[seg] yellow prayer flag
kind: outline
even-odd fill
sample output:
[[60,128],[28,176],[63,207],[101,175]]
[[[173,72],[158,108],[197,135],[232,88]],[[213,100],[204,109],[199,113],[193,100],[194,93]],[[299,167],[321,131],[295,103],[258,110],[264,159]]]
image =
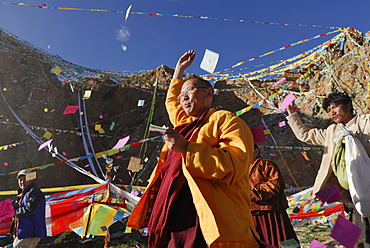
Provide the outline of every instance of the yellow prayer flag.
[[101,125],[100,124],[96,124],[95,127],[95,131],[99,131],[101,129]]

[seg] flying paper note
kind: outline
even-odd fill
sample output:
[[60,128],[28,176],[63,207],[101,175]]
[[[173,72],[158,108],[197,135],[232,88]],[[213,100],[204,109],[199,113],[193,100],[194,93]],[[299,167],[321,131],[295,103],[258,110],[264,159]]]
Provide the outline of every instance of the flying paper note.
[[337,185],[332,185],[332,186],[325,188],[321,190],[316,193],[316,197],[320,199],[323,202],[331,203],[336,202],[338,202],[342,200],[342,197]]
[[296,98],[293,94],[289,94],[283,101],[280,106],[280,109],[284,111]]
[[92,91],[90,90],[86,90],[84,93],[83,99],[85,100],[90,98],[91,96]]
[[0,207],[1,211],[0,212],[0,221],[4,219],[8,218],[15,215],[14,206],[13,208],[12,201],[10,199],[6,199],[8,200],[2,201],[0,203]]
[[266,141],[267,141],[266,135],[265,135],[263,126],[256,126],[258,127],[250,128],[250,129],[252,133],[254,140],[255,145],[256,143],[260,143]]
[[333,238],[347,248],[353,248],[359,238],[361,233],[361,229],[341,215],[339,215],[330,235]]
[[49,140],[39,146],[38,151],[39,151],[49,145],[50,145],[50,143],[54,140],[52,139]]
[[69,114],[73,114],[78,110],[79,106],[67,106],[63,113],[63,115]]
[[125,19],[125,23],[126,22],[129,16],[132,6],[132,4],[131,4],[126,11]]
[[125,146],[128,141],[130,137],[131,136],[127,136],[123,138],[118,141],[117,144],[111,149],[118,149],[124,146]]
[[126,46],[122,44],[121,45],[122,50],[126,51],[127,50],[127,46]]
[[206,50],[204,56],[200,65],[200,68],[210,73],[213,73],[215,69],[219,58],[219,54],[207,49]]
[[284,82],[285,80],[286,82],[286,77],[284,77],[282,78],[272,85],[272,87],[274,87]]

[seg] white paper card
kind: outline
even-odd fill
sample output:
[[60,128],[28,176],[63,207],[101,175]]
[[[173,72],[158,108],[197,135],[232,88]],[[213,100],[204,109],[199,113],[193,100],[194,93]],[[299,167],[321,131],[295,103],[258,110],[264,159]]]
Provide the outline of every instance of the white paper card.
[[207,49],[206,50],[204,56],[200,65],[200,68],[210,73],[213,73],[215,69],[219,58],[219,54]]

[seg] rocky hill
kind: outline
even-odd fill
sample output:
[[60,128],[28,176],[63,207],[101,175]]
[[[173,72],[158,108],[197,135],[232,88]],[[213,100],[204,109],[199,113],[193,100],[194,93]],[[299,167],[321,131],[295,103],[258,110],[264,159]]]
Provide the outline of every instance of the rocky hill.
[[[1,29],[0,38],[0,86],[2,93],[0,100],[0,184],[0,190],[16,189],[15,174],[8,174],[19,169],[41,166],[37,173],[40,187],[50,187],[94,183],[92,179],[82,174],[64,163],[53,165],[60,160],[74,158],[111,149],[120,138],[130,135],[130,144],[159,134],[146,132],[149,123],[169,126],[168,117],[164,107],[164,96],[174,70],[163,65],[154,70],[135,74],[127,72],[118,72],[95,70],[76,65],[39,49]],[[277,106],[289,92],[297,96],[297,103],[304,121],[308,127],[326,127],[330,122],[320,107],[321,98],[334,89],[346,92],[352,96],[358,113],[367,113],[370,107],[367,100],[367,92],[369,81],[369,41],[364,41],[362,34],[352,29],[343,30],[343,36],[347,39],[342,50],[338,42],[326,44],[325,55],[297,70],[284,71],[285,83],[276,87],[270,87],[277,79],[251,79],[246,77],[232,78],[217,81],[214,86],[221,91],[215,98],[214,106],[218,109],[224,109],[235,112],[261,101],[263,95],[265,99],[263,103],[240,116],[251,127],[263,125],[262,118],[273,137],[267,135],[268,141],[261,143],[262,153],[264,157],[273,159],[280,167],[287,183],[294,186],[305,186],[312,185],[322,154],[321,148],[309,146],[300,142],[296,139],[288,126],[279,127],[279,122],[283,122],[285,118],[267,103],[267,99]],[[145,185],[150,174],[155,165],[162,141],[154,139],[111,156],[116,169],[114,183],[129,184],[135,177],[135,184]],[[96,174],[101,177],[105,172],[106,160],[102,158],[92,160],[83,159],[72,162],[79,167]],[[135,174],[126,170],[131,156],[142,158],[144,169]],[[53,139],[51,153],[46,150],[38,151],[39,143],[46,142],[48,137]],[[67,106],[80,106],[75,114],[62,115]],[[144,100],[144,106],[138,106],[138,100]],[[86,97],[85,92],[92,90],[90,98]],[[247,79],[256,87],[256,91],[248,84]],[[310,158],[310,163],[301,153]]]

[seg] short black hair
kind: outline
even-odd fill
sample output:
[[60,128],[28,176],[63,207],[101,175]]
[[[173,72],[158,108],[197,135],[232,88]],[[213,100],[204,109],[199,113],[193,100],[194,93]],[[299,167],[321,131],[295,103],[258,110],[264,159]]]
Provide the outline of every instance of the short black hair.
[[[344,93],[337,92],[333,92],[329,94],[327,98],[324,99],[322,105],[323,109],[327,112],[327,110],[330,104],[334,103],[339,104],[347,105],[352,102],[351,98],[348,95]],[[353,110],[353,106],[351,110],[352,112]]]
[[209,89],[209,87],[213,88],[211,83],[208,81],[202,78],[196,77],[192,78],[187,80],[190,80],[195,81],[198,87],[199,86],[204,87],[208,87]]

